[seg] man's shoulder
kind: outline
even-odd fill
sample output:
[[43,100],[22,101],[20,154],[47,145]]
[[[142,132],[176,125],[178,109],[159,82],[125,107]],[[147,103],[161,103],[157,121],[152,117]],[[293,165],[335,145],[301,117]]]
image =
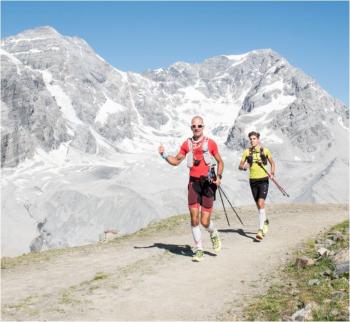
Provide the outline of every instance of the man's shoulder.
[[207,137],[204,138],[208,140],[208,145],[211,147],[218,147],[218,146],[215,140],[211,138]]
[[186,150],[189,149],[189,142],[191,139],[192,138],[187,138],[182,142],[181,147],[181,148]]
[[213,139],[209,137],[205,137],[206,140],[207,138],[208,142],[216,144],[216,141]]

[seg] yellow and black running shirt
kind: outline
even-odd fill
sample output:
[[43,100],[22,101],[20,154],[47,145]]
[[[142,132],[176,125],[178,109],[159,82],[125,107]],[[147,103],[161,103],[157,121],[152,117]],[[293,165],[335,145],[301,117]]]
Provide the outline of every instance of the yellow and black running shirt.
[[[261,161],[260,154],[260,147],[255,147],[255,149],[253,152],[253,163],[251,167],[250,168],[250,179],[258,179],[267,177],[267,175],[265,171],[261,168],[262,167],[255,162],[257,161]],[[250,153],[249,149],[245,149],[242,155],[241,161],[245,161],[246,159],[250,154]],[[263,148],[264,153],[267,159],[271,157],[271,153],[268,148]],[[265,167],[262,163],[262,165],[267,171],[266,165]]]

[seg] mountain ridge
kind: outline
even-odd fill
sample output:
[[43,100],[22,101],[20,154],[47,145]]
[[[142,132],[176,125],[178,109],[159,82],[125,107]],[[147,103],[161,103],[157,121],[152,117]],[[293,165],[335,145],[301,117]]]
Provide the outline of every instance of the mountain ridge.
[[[50,27],[27,31],[1,41],[2,78],[1,83],[2,142],[1,155],[3,177],[2,212],[4,216],[3,252],[27,252],[33,247],[37,250],[65,246],[72,246],[95,241],[103,229],[116,229],[123,234],[136,231],[151,221],[187,211],[186,201],[187,169],[184,165],[174,168],[169,167],[157,154],[158,143],[163,143],[169,153],[176,154],[181,143],[192,134],[188,125],[193,115],[203,115],[205,123],[205,134],[215,140],[225,161],[224,188],[233,199],[235,204],[243,205],[252,202],[245,174],[237,171],[241,150],[248,146],[247,134],[251,129],[261,132],[262,145],[269,147],[277,165],[277,179],[284,186],[294,202],[347,202],[348,147],[344,147],[344,139],[348,134],[349,112],[347,107],[336,100],[320,87],[315,80],[291,65],[274,51],[268,49],[254,51],[240,55],[225,55],[208,58],[201,64],[175,63],[170,66],[141,74],[121,71],[110,65],[84,41],[61,35]],[[271,185],[268,201],[279,203],[287,201]],[[113,193],[100,194],[111,189]]]

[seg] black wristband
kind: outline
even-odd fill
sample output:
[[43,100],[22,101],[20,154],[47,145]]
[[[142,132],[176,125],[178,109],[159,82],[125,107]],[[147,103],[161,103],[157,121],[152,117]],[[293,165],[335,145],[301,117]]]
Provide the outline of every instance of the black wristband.
[[222,178],[222,175],[220,174],[217,175],[221,181]]

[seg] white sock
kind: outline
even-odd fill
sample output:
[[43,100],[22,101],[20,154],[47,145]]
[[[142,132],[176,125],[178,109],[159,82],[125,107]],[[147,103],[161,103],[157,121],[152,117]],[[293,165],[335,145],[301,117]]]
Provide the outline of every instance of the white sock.
[[263,226],[266,219],[265,209],[259,209],[259,229],[263,229]]
[[212,235],[215,231],[215,228],[212,220],[211,219],[208,227],[208,228],[205,229],[210,233],[211,237]]
[[203,250],[201,236],[201,232],[199,224],[198,226],[192,226],[192,233],[194,241],[198,250]]

